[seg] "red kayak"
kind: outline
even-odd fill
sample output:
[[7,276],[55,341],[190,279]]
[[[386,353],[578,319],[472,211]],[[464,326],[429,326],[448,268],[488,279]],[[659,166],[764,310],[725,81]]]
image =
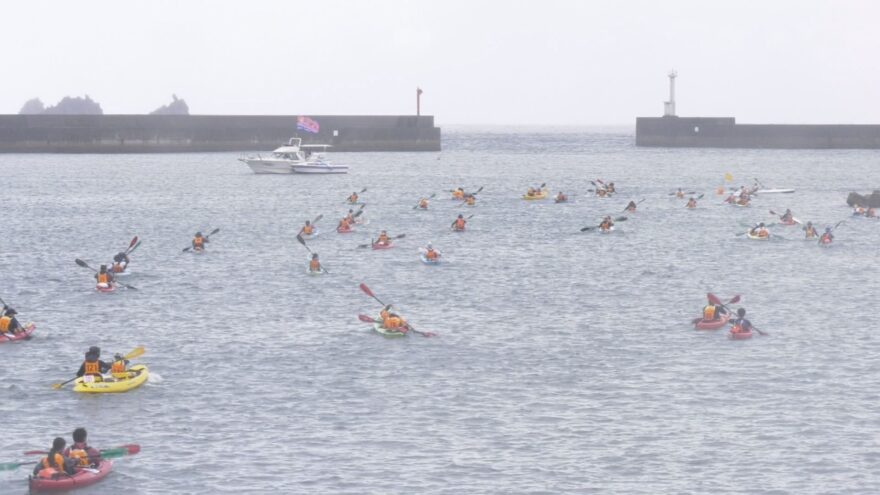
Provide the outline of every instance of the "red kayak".
[[719,320],[702,320],[702,319],[694,324],[695,329],[700,330],[715,330],[724,327],[728,322],[730,318],[730,314],[722,314]]
[[115,284],[109,284],[111,285],[103,286],[96,286],[96,291],[104,293],[109,293],[114,291],[115,289]]
[[8,342],[18,341],[28,339],[34,331],[35,331],[36,327],[34,323],[29,323],[24,326],[24,331],[16,334],[7,333],[0,335],[0,344]]
[[826,246],[831,244],[833,242],[832,239],[828,238],[823,236],[824,237],[820,237],[819,241],[818,241],[820,245]]
[[377,242],[372,244],[372,249],[376,250],[383,249],[389,249],[393,247],[392,243],[379,243]]
[[350,226],[348,227],[343,229],[342,227],[337,227],[336,229],[337,233],[349,233],[353,232],[353,230]]
[[112,461],[103,459],[95,469],[89,468],[78,468],[78,471],[72,475],[58,475],[57,479],[41,478],[32,476],[28,479],[31,492],[62,491],[75,489],[91,485],[101,480],[111,473],[112,467]]
[[753,333],[751,330],[743,330],[740,326],[735,326],[731,328],[729,334],[731,339],[740,340],[748,339],[752,337]]

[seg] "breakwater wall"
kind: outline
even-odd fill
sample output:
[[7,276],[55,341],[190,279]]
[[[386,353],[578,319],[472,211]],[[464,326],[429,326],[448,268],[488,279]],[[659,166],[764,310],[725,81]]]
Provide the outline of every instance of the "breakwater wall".
[[667,116],[663,117],[640,117],[636,119],[636,146],[679,147],[754,148],[803,149],[880,149],[880,125],[813,125],[737,124],[733,117],[686,117]]
[[166,152],[257,151],[271,151],[296,135],[303,138],[303,144],[332,144],[334,151],[441,151],[441,129],[435,126],[433,116],[334,116],[308,115],[320,124],[320,133],[314,134],[297,130],[297,116],[129,115],[0,115],[0,153],[143,153]]

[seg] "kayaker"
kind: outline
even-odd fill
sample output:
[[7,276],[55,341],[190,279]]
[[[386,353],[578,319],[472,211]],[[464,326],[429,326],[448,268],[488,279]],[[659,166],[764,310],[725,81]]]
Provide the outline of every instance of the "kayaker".
[[85,428],[79,427],[74,430],[72,435],[74,443],[64,450],[62,456],[75,459],[80,467],[95,467],[100,463],[101,459],[100,451],[92,447],[87,444],[87,432]]
[[53,441],[52,447],[47,454],[35,467],[33,471],[33,475],[40,478],[50,479],[55,478],[64,474],[71,475],[76,473],[75,467],[76,461],[72,461],[64,456],[62,452],[64,451],[67,442],[61,437],[56,437]]
[[418,208],[423,209],[428,209],[429,204],[429,200],[426,198],[420,198],[419,202],[418,203]]
[[764,223],[761,222],[751,229],[749,232],[751,236],[765,238],[769,236],[769,232]]
[[561,191],[559,191],[556,196],[555,198],[555,202],[559,203],[563,202],[567,202],[567,196]]
[[100,348],[93,346],[85,353],[85,360],[76,374],[77,377],[90,376],[101,377],[102,374],[110,370],[112,366],[100,360]]
[[113,274],[107,270],[107,265],[100,265],[99,272],[95,274],[94,278],[96,279],[97,283],[97,287],[104,288],[108,288],[112,285],[115,280]]
[[637,204],[633,201],[631,200],[628,204],[625,209],[625,211],[633,213],[636,212],[637,208]]
[[711,299],[709,299],[707,305],[703,309],[703,321],[715,321],[720,320],[723,315],[728,313],[726,309],[722,306],[713,303]]
[[853,213],[851,213],[855,216],[860,216],[864,215],[866,210],[864,208],[857,204],[856,203],[853,207]]
[[746,195],[740,195],[739,199],[735,203],[741,206],[745,206],[749,205],[750,199],[750,198],[747,193]]
[[5,306],[0,318],[0,335],[10,334],[14,335],[24,331],[24,329],[16,318],[17,312],[14,308],[9,308]]
[[606,216],[602,221],[599,226],[599,229],[603,231],[609,231],[614,225],[611,216]]
[[432,244],[429,243],[425,249],[425,258],[430,261],[434,261],[440,258],[440,253],[433,248]]
[[806,225],[803,229],[805,233],[805,237],[806,239],[810,239],[818,237],[818,233],[811,221],[808,221]]
[[821,243],[827,244],[832,242],[834,238],[831,227],[826,227],[824,232],[820,238],[819,241]]
[[376,239],[376,244],[387,245],[391,244],[391,241],[387,233],[388,232],[384,230],[382,231],[381,231],[377,240]]
[[737,311],[737,316],[734,320],[734,329],[731,331],[735,333],[743,332],[747,332],[751,330],[752,326],[751,322],[745,318],[746,312],[745,308],[739,308]]
[[312,253],[311,261],[310,259],[309,264],[309,272],[319,272],[322,270],[321,265],[319,259],[318,253]]
[[780,216],[780,220],[785,223],[792,223],[793,221],[793,215],[790,209],[786,209],[785,213],[784,214]]
[[460,200],[464,199],[465,192],[464,191],[463,187],[458,188],[452,192],[453,199],[457,199]]
[[352,209],[349,209],[348,213],[347,214],[344,218],[348,223],[350,225],[354,224],[355,220],[354,213]]
[[471,194],[469,194],[465,196],[465,204],[468,206],[474,206],[475,204],[475,195]]
[[716,189],[716,195],[720,195],[719,196],[723,195],[725,191],[725,187],[722,185]]
[[865,216],[869,218],[876,218],[877,216],[873,207],[868,207],[865,213]]
[[463,231],[465,230],[466,220],[464,219],[462,214],[459,214],[456,220],[452,223],[451,228],[455,231]]
[[604,188],[597,188],[596,191],[596,195],[599,197],[605,197],[609,194],[608,193]]
[[526,194],[528,197],[532,197],[536,195],[536,191],[533,187],[529,187]]
[[308,235],[312,235],[314,232],[314,228],[311,224],[310,220],[306,220],[304,225],[301,229],[300,234]]
[[382,327],[388,330],[404,332],[408,330],[405,320],[397,314],[390,312],[392,305],[388,305],[379,313],[382,320]]
[[120,273],[124,272],[128,265],[130,261],[128,255],[124,252],[119,252],[114,256],[113,260],[112,269],[113,273]]
[[734,193],[730,193],[730,194],[725,200],[725,202],[732,204],[736,203],[737,199],[736,194]]
[[695,208],[697,207],[697,203],[695,198],[691,197],[690,199],[689,197],[687,204],[686,203],[686,208]]
[[338,231],[347,231],[351,229],[351,224],[353,221],[348,220],[348,217],[345,217],[340,220],[338,225],[337,228]]
[[203,251],[205,248],[205,244],[209,242],[207,238],[203,236],[201,232],[197,232],[194,237],[192,241],[192,247],[194,251]]
[[358,202],[359,196],[357,192],[352,192],[352,194],[347,198],[347,202],[351,204],[354,204]]
[[612,194],[616,192],[615,187],[613,182],[609,182],[606,187],[606,190],[608,194]]
[[683,199],[685,195],[681,188],[678,188],[678,189],[675,193],[676,198]]
[[129,363],[122,355],[118,353],[114,355],[114,359],[110,367],[110,371],[114,378],[121,379],[128,378],[128,373],[126,372],[126,368]]

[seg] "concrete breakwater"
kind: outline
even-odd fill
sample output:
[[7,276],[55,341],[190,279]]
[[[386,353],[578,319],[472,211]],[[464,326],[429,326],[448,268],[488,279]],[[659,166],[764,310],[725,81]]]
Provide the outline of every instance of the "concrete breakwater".
[[636,146],[681,147],[755,148],[805,149],[880,149],[880,125],[786,125],[764,124],[737,124],[733,117],[679,117],[672,115],[661,117],[640,117],[636,119]]
[[222,116],[192,115],[0,115],[0,153],[146,153],[169,152],[256,151],[271,151],[295,135],[302,137],[304,144],[331,144],[334,151],[441,151],[441,129],[435,126],[433,116],[331,116],[309,115],[311,119],[320,124],[320,131],[314,134],[297,130],[297,116]]

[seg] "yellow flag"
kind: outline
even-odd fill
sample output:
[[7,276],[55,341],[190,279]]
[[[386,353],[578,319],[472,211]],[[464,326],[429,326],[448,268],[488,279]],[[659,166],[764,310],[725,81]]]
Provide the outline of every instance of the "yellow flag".
[[724,178],[726,182],[732,182],[733,180],[733,176],[729,173],[725,173]]

